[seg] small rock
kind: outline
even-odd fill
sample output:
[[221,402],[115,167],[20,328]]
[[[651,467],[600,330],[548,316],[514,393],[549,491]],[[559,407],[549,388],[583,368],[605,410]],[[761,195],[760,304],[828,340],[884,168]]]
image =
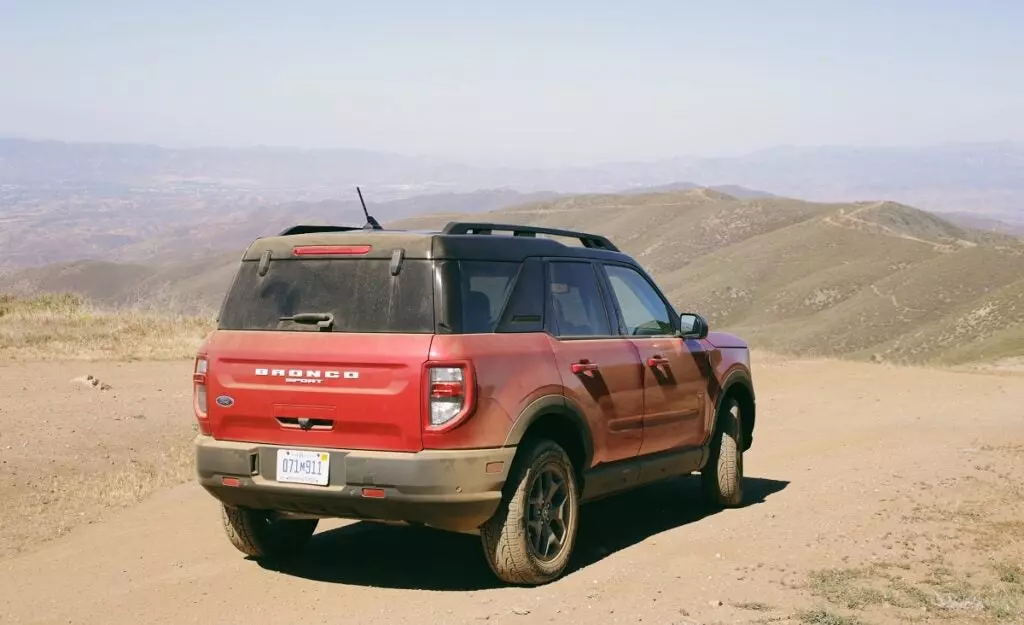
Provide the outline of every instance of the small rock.
[[721,607],[724,603],[720,600],[711,600],[710,602],[709,600],[709,605],[713,607]]
[[87,388],[91,388],[102,391],[106,391],[112,388],[110,385],[102,382],[97,378],[89,374],[77,377],[70,380],[71,383],[80,385]]
[[518,608],[512,610],[512,613],[517,615],[524,616],[528,615],[532,612],[528,609],[524,609]]

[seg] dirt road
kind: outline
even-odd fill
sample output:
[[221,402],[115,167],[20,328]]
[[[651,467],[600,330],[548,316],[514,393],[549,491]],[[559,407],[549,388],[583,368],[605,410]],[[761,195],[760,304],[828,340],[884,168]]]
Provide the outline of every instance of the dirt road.
[[407,623],[421,625],[449,623],[720,623],[745,622],[886,623],[906,618],[952,622],[1018,622],[1024,613],[1024,555],[1024,377],[968,374],[845,363],[772,360],[754,365],[760,414],[755,446],[746,459],[748,506],[713,514],[700,506],[696,478],[662,484],[584,507],[575,569],[565,578],[539,589],[496,588],[475,537],[360,523],[323,523],[307,557],[285,571],[268,570],[236,553],[221,533],[216,503],[191,483],[161,490],[142,503],[0,563],[0,623]]

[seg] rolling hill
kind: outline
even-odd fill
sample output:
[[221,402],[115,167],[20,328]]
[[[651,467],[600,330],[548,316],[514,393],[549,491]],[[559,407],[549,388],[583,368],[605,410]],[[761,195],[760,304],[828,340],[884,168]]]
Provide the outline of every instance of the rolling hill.
[[[889,362],[965,362],[1024,356],[1024,241],[1012,236],[960,227],[927,212],[894,202],[816,203],[776,197],[738,198],[713,189],[702,188],[689,191],[619,195],[582,195],[535,202],[473,215],[473,219],[584,229],[608,234],[625,251],[634,255],[658,280],[678,308],[706,314],[713,326],[739,332],[763,349],[806,355],[843,356]],[[237,262],[238,251],[160,268],[87,262],[25,270],[0,278],[0,288],[22,292],[75,290],[112,304],[140,301],[216,306]],[[458,217],[458,213],[437,213],[384,224],[396,228],[434,228]]]

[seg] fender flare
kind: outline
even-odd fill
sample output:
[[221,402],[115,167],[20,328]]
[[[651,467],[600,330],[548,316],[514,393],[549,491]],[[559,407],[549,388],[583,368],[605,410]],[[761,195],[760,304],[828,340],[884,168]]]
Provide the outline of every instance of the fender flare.
[[585,470],[590,467],[594,455],[592,431],[583,411],[573,400],[561,395],[545,395],[533,401],[525,407],[515,420],[504,442],[504,446],[516,446],[521,442],[527,431],[532,425],[545,416],[554,414],[566,418],[575,425],[582,445],[584,456],[581,469]]
[[730,395],[730,391],[737,385],[742,386],[750,396],[753,408],[750,417],[749,432],[744,441],[744,451],[750,448],[752,441],[752,434],[756,419],[756,400],[752,380],[749,371],[742,369],[734,369],[726,374],[721,384],[721,390],[715,402],[715,419],[712,431],[712,439],[717,432],[718,426],[718,417],[724,400]]

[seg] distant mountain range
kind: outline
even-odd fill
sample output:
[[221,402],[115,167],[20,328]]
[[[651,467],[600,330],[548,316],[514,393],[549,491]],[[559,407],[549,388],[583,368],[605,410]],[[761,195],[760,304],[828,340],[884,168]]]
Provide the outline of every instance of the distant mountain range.
[[1024,237],[1024,220],[1017,221],[1013,223],[987,217],[983,215],[960,211],[942,212],[942,217],[948,221],[960,226],[975,229],[992,231]]
[[920,148],[777,148],[734,158],[683,158],[642,163],[620,162],[583,167],[542,169],[479,167],[439,159],[354,150],[304,150],[284,148],[236,148],[170,149],[148,145],[92,144],[0,139],[0,270],[84,259],[143,263],[152,266],[178,262],[235,247],[298,222],[363,224],[364,218],[353,187],[360,185],[375,217],[383,222],[430,213],[476,213],[576,195],[627,194],[709,189],[740,199],[791,197],[820,202],[892,200],[946,214],[952,223],[1019,235],[1024,229],[1024,147],[1016,144],[949,145]]
[[[297,223],[362,225],[366,220],[354,191],[343,199],[277,202],[263,197],[220,197],[197,193],[165,191],[149,193],[127,192],[122,195],[95,195],[84,191],[40,195],[27,189],[4,197],[5,190],[0,186],[0,268],[16,268],[87,259],[161,265],[201,257],[217,251],[244,247],[254,238],[278,232]],[[490,190],[467,193],[437,193],[381,202],[371,199],[367,203],[373,216],[385,225],[397,219],[428,213],[476,213],[534,201],[553,199],[560,196],[551,192],[525,193],[511,190]]]
[[779,147],[730,158],[684,157],[646,162],[616,162],[576,167],[542,168],[483,167],[443,159],[358,150],[309,150],[270,147],[173,149],[147,145],[71,143],[0,138],[0,185],[49,189],[88,188],[94,193],[116,193],[131,189],[174,189],[196,193],[253,194],[275,201],[335,199],[347,195],[357,183],[379,201],[442,191],[470,192],[482,189],[507,189],[521,192],[602,193],[688,182],[703,186],[738,185],[775,194],[817,201],[894,200],[933,210],[970,212],[1013,223],[1024,220],[1024,143],[961,143],[908,148],[832,146],[814,147]]

